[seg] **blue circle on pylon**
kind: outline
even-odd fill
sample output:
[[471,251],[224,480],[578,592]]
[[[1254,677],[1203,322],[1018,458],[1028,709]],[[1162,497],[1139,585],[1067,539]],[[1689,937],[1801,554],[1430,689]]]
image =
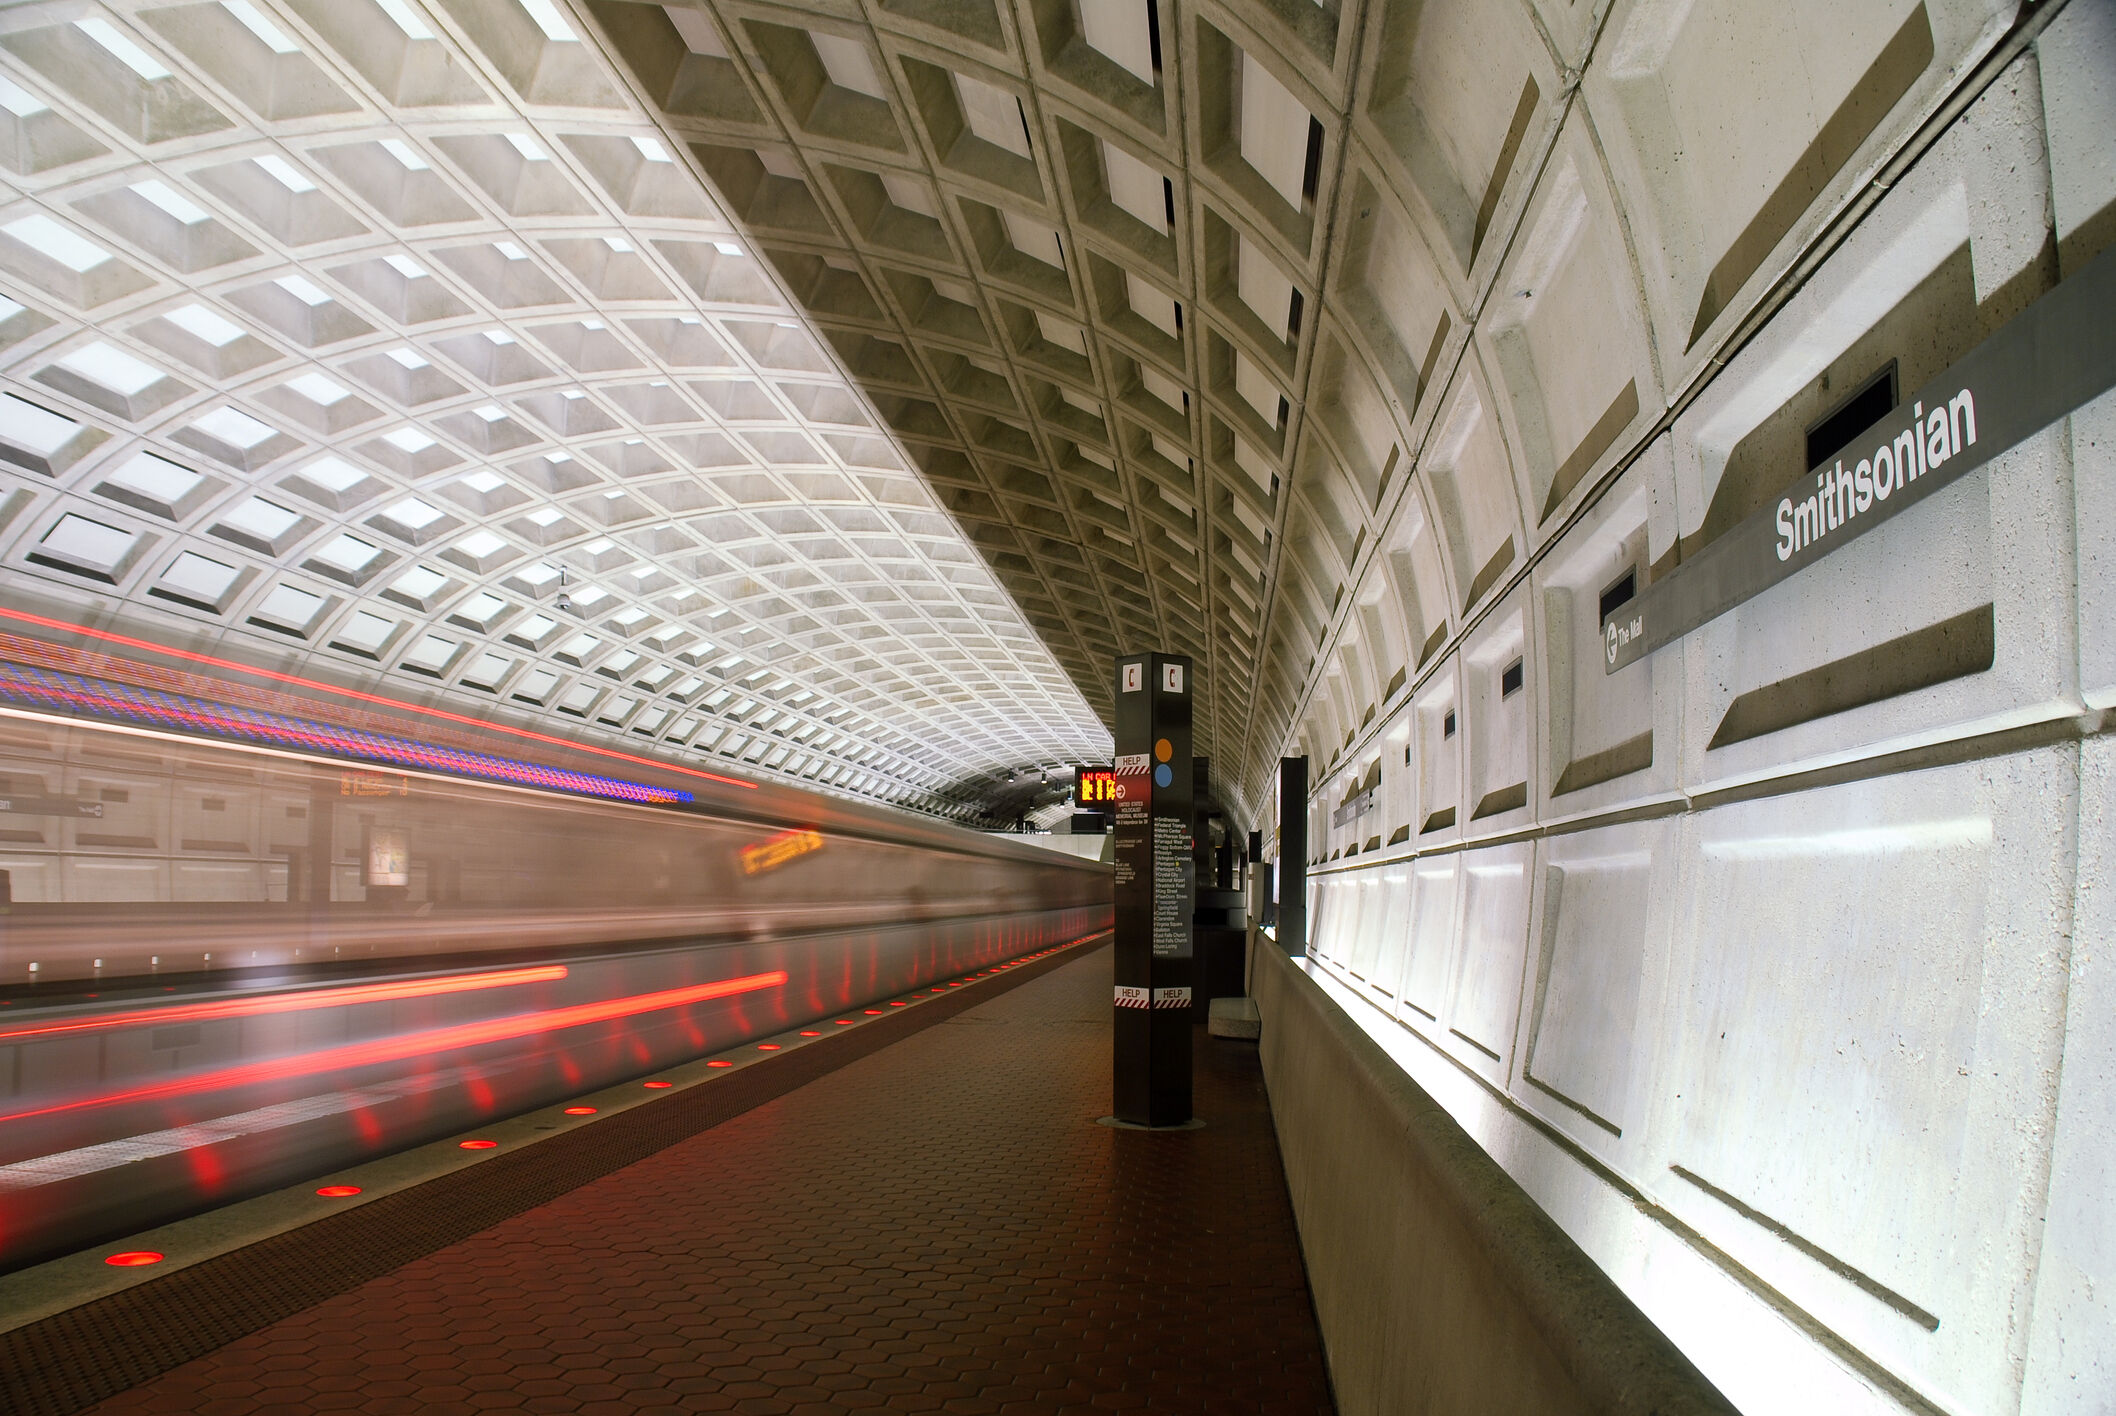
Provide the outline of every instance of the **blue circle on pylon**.
[[1172,772],[1170,766],[1164,763],[1156,766],[1154,770],[1154,780],[1157,787],[1167,788],[1172,780]]

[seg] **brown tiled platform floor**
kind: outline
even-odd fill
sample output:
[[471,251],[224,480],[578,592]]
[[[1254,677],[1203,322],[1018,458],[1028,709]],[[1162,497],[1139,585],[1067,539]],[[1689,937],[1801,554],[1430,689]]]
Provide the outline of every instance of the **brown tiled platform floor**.
[[1106,947],[727,1122],[178,1368],[95,1408],[106,1416],[527,1411],[553,1413],[922,1411],[1003,1415],[1094,1410],[1303,1413],[1333,1409],[1253,1045],[1198,1038],[1196,1098],[1206,1129],[1159,1135],[1093,1125],[1109,1106],[1111,952]]

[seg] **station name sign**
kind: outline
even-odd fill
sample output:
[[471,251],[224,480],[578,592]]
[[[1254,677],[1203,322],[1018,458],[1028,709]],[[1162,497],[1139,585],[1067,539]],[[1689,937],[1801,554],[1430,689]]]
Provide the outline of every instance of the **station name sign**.
[[1605,672],[1613,673],[1741,604],[1983,465],[2116,386],[2116,248],[2111,248],[2023,311],[1976,348],[1762,508],[1602,620]]
[[1332,827],[1341,827],[1375,810],[1378,788],[1368,788],[1335,809],[1332,814]]

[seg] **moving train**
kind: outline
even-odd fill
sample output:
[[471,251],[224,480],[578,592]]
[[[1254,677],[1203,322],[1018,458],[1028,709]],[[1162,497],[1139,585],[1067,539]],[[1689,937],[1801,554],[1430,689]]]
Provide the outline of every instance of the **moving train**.
[[352,742],[343,710],[313,719],[66,671],[0,666],[0,1271],[445,1135],[1102,930],[1111,917],[1108,867],[874,807],[635,760],[629,772],[561,750],[512,759],[466,733],[376,732]]

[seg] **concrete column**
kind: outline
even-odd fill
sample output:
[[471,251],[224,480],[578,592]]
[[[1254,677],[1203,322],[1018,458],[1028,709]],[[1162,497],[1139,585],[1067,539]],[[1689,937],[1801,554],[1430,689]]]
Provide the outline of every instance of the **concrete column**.
[[1115,723],[1114,882],[1115,898],[1114,1121],[1133,1126],[1180,1126],[1192,1120],[1190,1021],[1194,964],[1193,921],[1197,888],[1197,864],[1193,848],[1192,667],[1189,657],[1141,653],[1118,659]]
[[1304,756],[1280,759],[1280,849],[1278,863],[1277,941],[1286,953],[1297,958],[1305,955],[1307,919],[1305,899],[1305,877],[1308,849],[1308,759]]

